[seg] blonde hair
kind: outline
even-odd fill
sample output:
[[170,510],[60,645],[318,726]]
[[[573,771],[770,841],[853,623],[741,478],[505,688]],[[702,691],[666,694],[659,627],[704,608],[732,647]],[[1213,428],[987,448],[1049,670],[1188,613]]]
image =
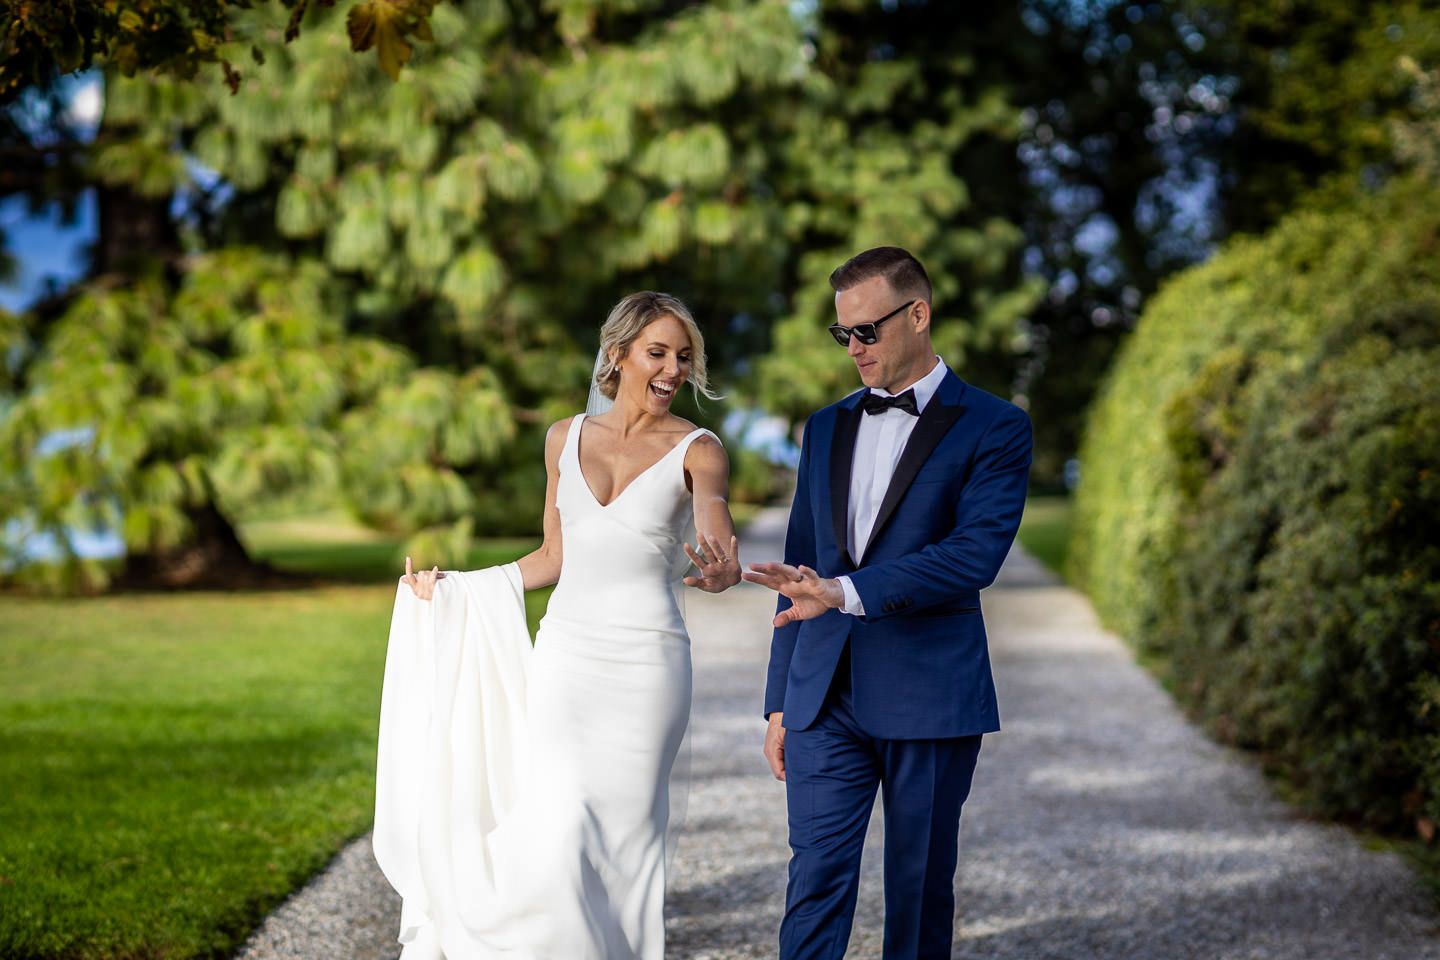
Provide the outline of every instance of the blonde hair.
[[714,400],[719,398],[708,386],[703,336],[689,311],[680,300],[667,294],[650,291],[641,291],[627,296],[614,306],[600,330],[600,348],[602,359],[594,377],[596,386],[605,398],[614,400],[621,380],[617,362],[625,357],[633,344],[648,325],[667,316],[674,316],[685,329],[690,341],[690,372],[687,379],[696,395]]

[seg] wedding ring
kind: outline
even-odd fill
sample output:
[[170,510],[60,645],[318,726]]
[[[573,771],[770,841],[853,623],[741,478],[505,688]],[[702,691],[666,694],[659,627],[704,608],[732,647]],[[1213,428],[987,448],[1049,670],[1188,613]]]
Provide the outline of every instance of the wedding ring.
[[802,582],[804,579],[803,575],[800,575],[794,578],[793,582],[798,583]]

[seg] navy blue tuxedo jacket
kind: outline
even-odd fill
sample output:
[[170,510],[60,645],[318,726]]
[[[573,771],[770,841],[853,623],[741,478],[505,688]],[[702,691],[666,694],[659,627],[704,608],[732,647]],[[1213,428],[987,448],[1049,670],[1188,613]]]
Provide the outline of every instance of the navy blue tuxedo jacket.
[[[847,638],[850,643],[854,715],[865,732],[880,739],[914,739],[968,736],[999,730],[999,719],[978,593],[994,579],[1016,533],[1023,510],[1031,455],[1031,426],[1020,408],[967,384],[949,371],[924,409],[902,453],[862,558],[851,558],[846,545],[847,510],[854,448],[864,389],[816,413],[807,421],[784,555],[785,563],[810,566],[823,578],[849,575],[867,612],[860,618],[836,610],[774,630],[764,705],[765,715],[782,710],[787,729],[807,729],[819,713]],[[791,603],[782,596],[777,610]]]

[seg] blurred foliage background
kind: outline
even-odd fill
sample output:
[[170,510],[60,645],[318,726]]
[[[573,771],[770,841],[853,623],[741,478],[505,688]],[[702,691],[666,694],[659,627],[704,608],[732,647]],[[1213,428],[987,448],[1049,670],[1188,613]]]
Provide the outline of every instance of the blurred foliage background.
[[[62,127],[40,93],[12,104],[11,142],[36,154],[33,173],[11,187],[50,204],[95,190],[100,220],[90,279],[4,324],[8,388],[16,407],[0,426],[8,521],[54,536],[67,555],[44,571],[64,587],[103,588],[111,572],[67,547],[71,531],[109,525],[125,532],[124,583],[234,582],[250,565],[233,527],[285,498],[342,500],[367,523],[413,535],[412,550],[446,559],[474,529],[497,535],[535,529],[543,490],[540,445],[546,426],[581,404],[599,323],[612,302],[633,288],[665,288],[693,305],[732,401],[796,418],[847,387],[845,357],[825,344],[829,270],[852,251],[883,240],[912,246],[934,270],[949,317],[940,340],[951,363],[1004,345],[1041,288],[1019,265],[1023,234],[984,179],[991,156],[1013,183],[1018,118],[1007,93],[1005,64],[978,55],[993,38],[1029,36],[1015,12],[958,14],[938,6],[799,8],[777,2],[512,5],[480,1],[435,6],[424,42],[395,81],[344,41],[345,4],[311,9],[297,38],[284,37],[293,12],[276,4],[235,11],[225,54],[259,53],[234,93],[222,73],[105,75],[103,121],[89,143]],[[763,457],[734,444],[739,497],[763,500],[782,484]],[[725,407],[687,412],[719,423]],[[1003,364],[988,379],[1005,388]]]
[[[1440,316],[1440,3],[1435,0],[1026,0],[996,5],[897,0],[540,0],[33,3],[11,0],[0,36],[0,201],[68,217],[89,203],[97,225],[84,276],[0,321],[0,580],[53,590],[262,583],[270,576],[236,530],[296,508],[341,510],[428,559],[461,557],[476,533],[534,535],[543,491],[542,438],[548,423],[582,406],[599,324],[616,298],[641,287],[676,293],[697,313],[725,401],[680,411],[729,435],[736,499],[758,504],[787,492],[784,467],[739,435],[759,415],[788,428],[854,387],[847,360],[823,332],[833,308],[827,273],[852,252],[885,242],[913,249],[935,279],[938,349],[965,379],[1027,407],[1036,426],[1035,491],[1078,489],[1069,574],[1221,738],[1259,749],[1325,812],[1430,839],[1439,811],[1440,607],[1435,596]],[[71,71],[88,68],[104,90],[98,126],[76,118]],[[123,536],[124,560],[101,563],[77,548],[78,534],[99,529]],[[3,237],[0,271],[15,277],[18,251]],[[25,545],[42,533],[56,546],[40,563]]]
[[[1037,426],[1036,489],[1057,492],[1073,474],[1088,398],[1162,279],[1204,258],[1231,232],[1259,232],[1314,195],[1376,188],[1402,168],[1423,165],[1437,36],[1433,3],[1028,2],[978,7],[922,2],[670,2],[234,3],[197,17],[188,3],[147,0],[150,16],[186,27],[117,54],[130,35],[76,3],[66,24],[89,45],[47,43],[33,4],[13,4],[5,44],[8,91],[0,142],[7,158],[0,196],[67,212],[89,198],[98,219],[87,278],[0,322],[7,415],[0,423],[0,523],[54,538],[62,558],[26,575],[59,588],[103,589],[109,582],[195,584],[259,577],[233,528],[293,501],[336,505],[444,560],[462,550],[471,533],[523,534],[538,522],[542,431],[580,404],[599,320],[621,294],[648,286],[681,295],[699,315],[728,402],[684,411],[715,427],[763,412],[791,425],[852,386],[846,359],[825,341],[831,268],[854,251],[881,242],[911,247],[935,276],[940,352],[968,380],[1028,407]],[[103,115],[90,131],[65,108],[61,70],[93,63],[103,78]],[[763,454],[732,441],[738,498],[759,501],[783,492],[784,477]],[[119,570],[72,550],[75,530],[121,530],[127,557]],[[399,65],[355,52],[364,34],[375,46],[408,49]],[[27,565],[13,535],[6,571]]]

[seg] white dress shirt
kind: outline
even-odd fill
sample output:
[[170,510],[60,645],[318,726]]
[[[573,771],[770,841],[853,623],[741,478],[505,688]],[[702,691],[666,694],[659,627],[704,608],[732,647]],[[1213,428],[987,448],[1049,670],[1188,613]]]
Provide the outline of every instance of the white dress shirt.
[[[847,520],[847,549],[858,566],[869,543],[877,516],[902,453],[919,419],[895,407],[876,414],[861,414],[852,461]],[[917,409],[922,412],[937,390],[947,371],[946,366],[937,355],[933,368],[927,374],[908,388],[914,391]],[[838,578],[845,598],[842,611],[857,616],[864,615],[863,604],[848,575]],[[870,392],[883,397],[893,396],[883,390],[873,387]]]

